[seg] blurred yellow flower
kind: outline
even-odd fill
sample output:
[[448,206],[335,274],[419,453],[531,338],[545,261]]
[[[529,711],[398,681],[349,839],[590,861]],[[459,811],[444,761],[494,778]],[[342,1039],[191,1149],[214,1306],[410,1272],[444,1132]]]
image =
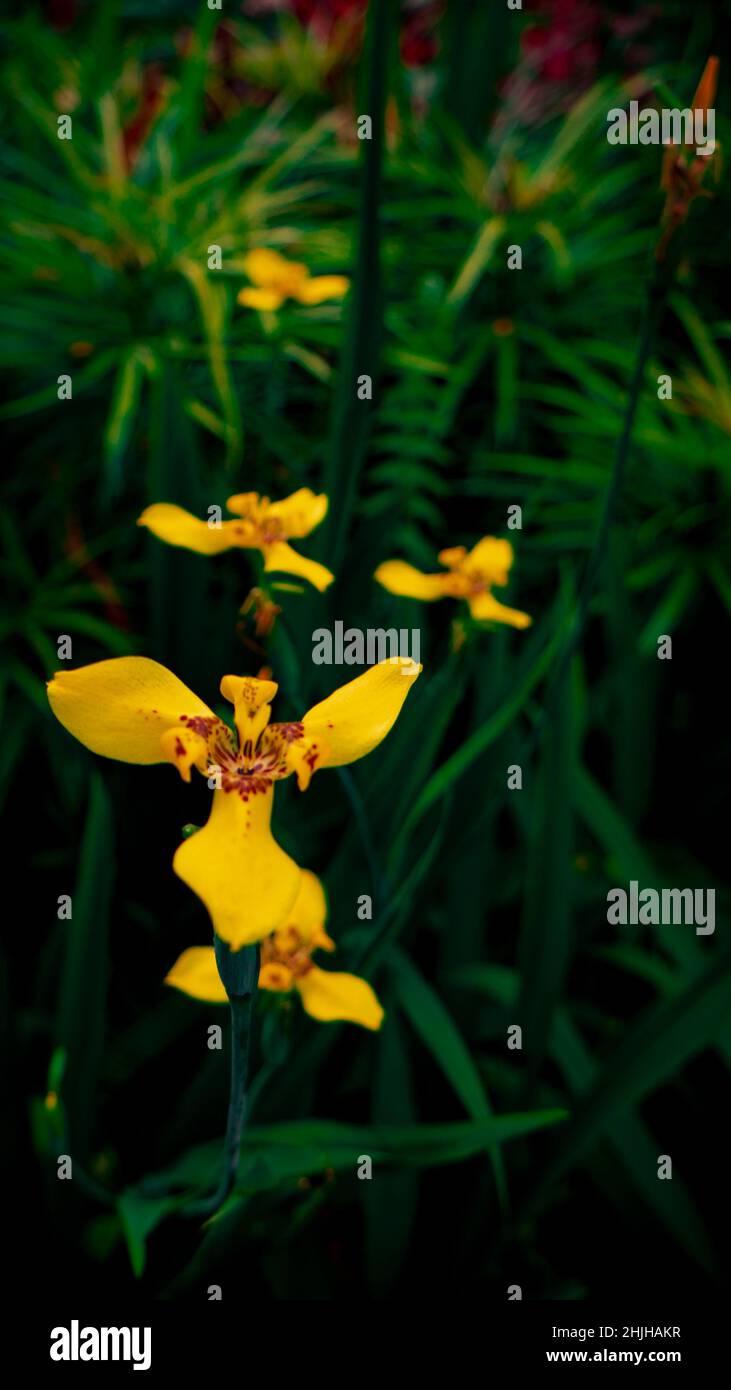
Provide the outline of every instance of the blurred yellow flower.
[[348,291],[350,280],[343,275],[331,275],[312,277],[304,264],[288,260],[275,251],[263,248],[254,248],[246,256],[243,263],[244,269],[252,285],[241,290],[237,297],[238,304],[259,310],[277,310],[288,297],[304,305],[316,305],[331,299],[342,299]]
[[[259,988],[280,992],[298,991],[305,1011],[319,1021],[349,1021],[376,1031],[385,1015],[372,987],[364,980],[349,973],[324,971],[312,962],[311,955],[317,949],[333,951],[336,945],[324,930],[327,913],[326,897],[321,882],[313,872],[302,870],[298,895],[283,924],[263,942],[259,980]],[[191,947],[182,953],[166,977],[165,982],[193,998],[212,1003],[227,1003],[228,996],[218,973],[213,947]]]
[[264,570],[293,574],[307,580],[320,591],[324,591],[335,577],[325,566],[301,555],[288,544],[288,540],[303,538],[318,526],[327,513],[328,499],[324,494],[317,495],[308,488],[302,488],[276,503],[254,492],[234,495],[227,499],[226,507],[239,519],[213,522],[199,519],[183,508],[169,503],[157,503],[148,507],[138,519],[138,525],[145,526],[162,541],[206,555],[215,555],[232,548],[258,549],[264,557]]
[[425,574],[406,562],[396,559],[385,561],[377,569],[374,576],[383,587],[397,595],[428,601],[449,597],[467,601],[472,619],[507,624],[517,628],[526,628],[533,622],[529,615],[501,604],[491,592],[493,586],[506,586],[513,561],[513,550],[509,541],[488,536],[480,540],[469,553],[463,545],[442,550],[437,557],[446,568],[444,573]]
[[270,724],[270,704],[279,687],[273,681],[228,675],[220,684],[222,696],[233,704],[236,734],[163,665],[144,657],[119,657],[57,674],[48,686],[48,698],[56,718],[76,738],[94,753],[132,764],[172,763],[187,783],[194,765],[215,792],[208,823],[180,844],[173,858],[173,870],[204,903],[218,936],[234,950],[265,938],[281,924],[295,901],[300,885],[300,869],[274,840],[270,827],[275,782],[295,774],[301,791],[306,789],[315,769],[345,765],[369,754],[388,734],[421,667],[402,658],[377,664],[309,710],[298,723]]

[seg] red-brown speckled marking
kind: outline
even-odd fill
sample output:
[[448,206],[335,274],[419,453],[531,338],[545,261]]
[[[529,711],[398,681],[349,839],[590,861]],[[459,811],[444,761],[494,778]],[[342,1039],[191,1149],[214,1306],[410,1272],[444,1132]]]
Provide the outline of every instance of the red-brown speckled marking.
[[[248,738],[239,749],[235,736],[226,724],[216,717],[181,715],[180,723],[188,730],[206,741],[209,763],[219,769],[221,778],[220,789],[226,793],[236,793],[246,803],[254,796],[268,793],[274,782],[288,776],[294,771],[288,760],[288,747],[305,737],[305,729],[301,722],[277,723],[266,726],[255,742]],[[305,761],[313,773],[321,756],[317,745],[313,744],[305,753]],[[183,758],[187,751],[179,737],[175,745],[175,756]]]

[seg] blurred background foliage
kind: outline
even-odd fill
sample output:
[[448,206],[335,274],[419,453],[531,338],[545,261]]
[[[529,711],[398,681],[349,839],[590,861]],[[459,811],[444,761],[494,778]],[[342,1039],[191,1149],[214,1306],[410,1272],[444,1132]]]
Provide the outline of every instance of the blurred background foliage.
[[[728,177],[695,202],[683,231],[643,377],[628,467],[604,553],[595,541],[623,417],[662,204],[659,148],[607,145],[606,111],[629,100],[686,106],[710,52],[722,58],[716,139],[728,149],[729,5],[543,0],[523,6],[343,0],[252,0],[213,12],[201,3],[52,0],[18,6],[3,19],[2,421],[5,434],[2,783],[10,873],[2,959],[5,1192],[19,1193],[34,1283],[195,1298],[211,1283],[267,1299],[504,1291],[517,1282],[526,1298],[580,1298],[613,1290],[704,1291],[719,1285],[726,1170],[719,1125],[730,1090],[727,834],[728,716],[718,672],[731,610],[729,300],[724,243],[731,207]],[[275,718],[297,714],[353,673],[311,664],[311,632],[339,618],[348,625],[419,627],[425,671],[391,737],[364,763],[311,787],[303,817],[292,786],[277,798],[276,834],[295,858],[324,877],[340,966],[368,973],[388,1009],[378,1036],[261,1002],[251,1123],[234,1200],[203,1232],[178,1209],[216,1173],[227,1102],[226,1054],[207,1051],[207,1027],[223,1015],[165,990],[161,980],[182,948],[208,940],[206,913],[169,869],[183,823],[204,820],[207,792],[170,774],[95,762],[49,716],[42,682],[57,666],[58,635],[72,636],[74,665],[132,651],[163,661],[210,703],[223,673],[272,667],[281,689]],[[281,496],[304,484],[329,492],[330,517],[306,547],[339,574],[327,596],[269,587],[282,612],[268,640],[240,608],[257,576],[245,551],[209,560],[164,547],[134,526],[146,503],[172,500],[201,515],[237,490]],[[455,606],[397,599],[372,583],[376,564],[395,555],[431,570],[439,549],[507,533],[517,550],[509,601],[535,615],[531,630],[454,634]],[[261,315],[236,305],[247,250],[262,245],[354,282],[347,301]],[[629,881],[717,889],[717,932],[607,926],[606,892]],[[589,556],[601,559],[582,643],[568,664],[561,653]],[[73,1154],[75,1182],[57,1181],[56,1153]],[[373,1155],[375,1180],[358,1181],[353,1154]],[[373,375],[373,403],[357,402],[352,382]],[[506,1027],[522,1023],[524,1051],[506,1050]],[[673,1182],[657,1181],[658,1154],[673,1156]],[[508,505],[523,506],[523,531],[506,531]],[[73,920],[56,920],[59,894],[73,894]],[[373,922],[358,922],[357,898],[373,896]],[[373,140],[357,140],[356,116],[372,116]],[[507,767],[523,766],[523,791],[507,790]],[[657,638],[672,635],[673,661],[657,661]],[[523,271],[506,269],[509,244],[522,246]],[[659,374],[672,375],[672,401],[657,399]],[[58,115],[72,115],[73,140],[58,139]],[[73,398],[58,400],[58,377],[69,375]],[[221,270],[207,269],[210,246],[222,248]]]

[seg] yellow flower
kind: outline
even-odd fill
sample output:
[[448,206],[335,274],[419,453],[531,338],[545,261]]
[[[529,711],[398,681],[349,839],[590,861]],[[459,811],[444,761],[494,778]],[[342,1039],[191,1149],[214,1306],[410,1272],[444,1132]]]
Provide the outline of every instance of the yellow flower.
[[[383,1010],[371,986],[364,980],[348,973],[324,971],[311,961],[314,949],[335,950],[335,944],[324,929],[328,910],[323,887],[316,875],[308,870],[302,870],[298,895],[283,924],[263,942],[259,982],[259,988],[280,992],[298,991],[306,1012],[320,1021],[350,1021],[375,1031],[379,1028],[383,1018]],[[181,954],[164,981],[193,998],[212,1003],[227,1003],[227,994],[219,975],[213,947],[191,947]]]
[[394,594],[429,601],[449,597],[466,600],[473,620],[504,623],[519,628],[526,628],[533,622],[529,615],[501,604],[491,593],[493,585],[506,586],[513,561],[513,550],[509,541],[488,536],[480,540],[469,553],[463,546],[442,550],[437,557],[446,568],[444,573],[425,574],[402,560],[387,560],[379,566],[374,576],[381,585]]
[[138,519],[138,525],[144,526],[166,543],[207,555],[215,555],[232,548],[257,549],[263,554],[265,570],[293,574],[307,580],[323,592],[335,577],[326,567],[301,555],[288,544],[289,540],[305,537],[320,524],[327,512],[328,500],[325,494],[316,495],[308,488],[302,488],[276,503],[254,492],[234,495],[227,500],[227,508],[239,519],[221,521],[217,526],[199,519],[181,507],[166,502],[150,505]]
[[350,281],[343,275],[331,275],[312,277],[305,264],[289,261],[273,250],[262,248],[251,249],[244,259],[244,269],[253,286],[241,290],[237,297],[238,303],[259,310],[277,310],[287,298],[292,298],[305,305],[316,305],[330,299],[342,299],[348,290]]
[[173,858],[173,870],[205,904],[217,935],[234,950],[264,938],[278,927],[294,903],[300,886],[300,869],[273,839],[270,827],[275,783],[295,773],[301,790],[305,790],[315,769],[345,765],[369,754],[389,732],[421,667],[402,658],[377,664],[309,710],[297,723],[270,724],[270,704],[279,687],[272,681],[228,675],[221,680],[221,694],[234,705],[235,733],[164,666],[144,657],[120,657],[57,674],[47,687],[50,704],[60,723],[93,753],[134,764],[172,763],[188,783],[194,765],[215,789],[208,823],[180,845]]

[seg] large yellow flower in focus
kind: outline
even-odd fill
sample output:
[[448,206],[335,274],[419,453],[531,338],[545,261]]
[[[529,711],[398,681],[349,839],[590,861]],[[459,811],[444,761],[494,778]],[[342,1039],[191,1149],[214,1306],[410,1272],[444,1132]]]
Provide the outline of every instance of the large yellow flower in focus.
[[335,577],[325,566],[301,555],[288,544],[288,540],[305,537],[320,524],[327,512],[328,498],[323,494],[317,495],[308,488],[303,488],[277,502],[253,492],[230,496],[226,507],[238,518],[212,525],[173,503],[157,503],[149,506],[138,519],[138,525],[144,526],[166,543],[207,555],[215,555],[232,548],[257,549],[264,556],[264,571],[289,573],[308,580],[317,590],[324,591]]
[[[311,955],[317,949],[333,951],[336,945],[325,931],[327,908],[324,890],[318,877],[308,870],[302,870],[298,895],[282,925],[263,942],[258,988],[288,993],[296,989],[307,1013],[319,1021],[343,1021],[356,1023],[372,1030],[378,1030],[384,1016],[382,1008],[371,986],[364,980],[349,973],[325,971],[312,962]],[[166,977],[166,983],[195,999],[212,1003],[227,1003],[228,997],[218,972],[213,947],[191,947],[182,953]]]
[[312,277],[305,264],[289,261],[278,253],[267,248],[254,248],[246,256],[243,263],[244,269],[253,285],[244,288],[238,293],[237,300],[241,305],[263,311],[277,310],[288,297],[304,305],[316,305],[331,299],[342,299],[348,290],[350,282],[347,277],[340,275],[329,275]]
[[234,950],[265,938],[281,924],[296,899],[300,884],[301,870],[274,840],[270,827],[275,783],[295,773],[300,789],[305,790],[315,769],[345,765],[369,754],[389,732],[421,667],[407,659],[388,660],[372,667],[312,708],[297,722],[270,725],[270,704],[278,688],[274,682],[251,677],[225,676],[220,685],[222,695],[233,704],[236,734],[163,665],[143,657],[120,657],[57,674],[47,687],[50,704],[60,723],[93,753],[134,764],[173,763],[187,783],[194,765],[215,789],[208,823],[180,845],[173,858],[173,870],[205,904],[217,935]]
[[480,540],[469,552],[462,546],[442,550],[437,557],[446,568],[444,573],[426,574],[404,561],[395,559],[383,562],[373,575],[381,585],[394,594],[429,601],[450,597],[466,601],[473,619],[477,621],[492,621],[523,629],[532,623],[530,615],[503,605],[492,595],[492,586],[506,586],[513,561],[513,549],[509,541],[488,536]]

